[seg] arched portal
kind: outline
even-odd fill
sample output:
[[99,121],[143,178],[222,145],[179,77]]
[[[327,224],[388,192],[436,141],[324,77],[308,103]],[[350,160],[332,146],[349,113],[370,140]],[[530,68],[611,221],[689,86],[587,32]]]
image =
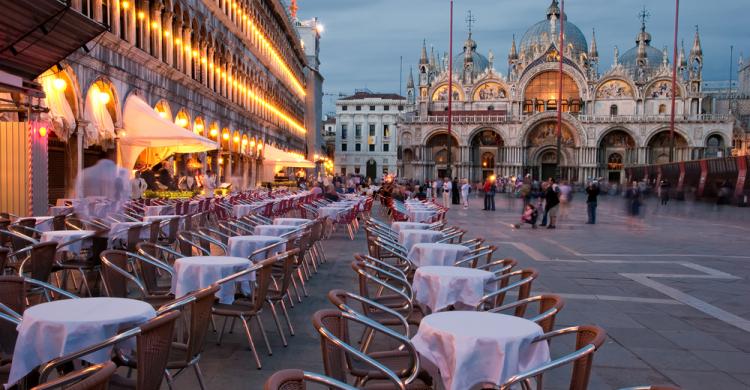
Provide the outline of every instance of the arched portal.
[[707,138],[704,156],[705,158],[709,158],[726,157],[726,154],[724,152],[725,144],[722,136],[717,134],[713,134]]
[[[648,163],[653,164],[660,164],[670,162],[670,150],[672,145],[670,131],[666,130],[654,135],[648,142]],[[681,134],[674,132],[674,156],[673,161],[683,161],[689,159],[690,156],[688,144],[686,140]]]
[[[527,165],[528,171],[535,179],[542,180],[550,177],[578,181],[578,169],[573,166],[577,160],[578,142],[567,122],[562,124],[560,139],[561,150],[558,162],[557,143],[557,125],[555,121],[546,121],[538,124],[531,129],[526,135]],[[560,168],[558,176],[558,164]]]
[[413,166],[414,154],[412,150],[407,148],[403,150],[402,159],[403,167],[401,176],[406,179],[415,179],[415,174],[414,176],[415,171]]
[[[535,111],[540,112],[557,110],[560,81],[560,74],[556,71],[546,71],[538,74],[528,83],[524,91],[524,112],[531,113]],[[563,73],[562,87],[563,85],[562,106],[562,111],[576,113],[581,110],[581,101],[578,86],[574,79],[567,74]]]
[[374,183],[377,177],[377,162],[373,159],[369,159],[366,164],[366,177],[371,179]]
[[446,133],[438,133],[433,135],[427,140],[425,148],[425,156],[424,160],[428,163],[427,172],[427,177],[434,178],[442,178],[448,176],[448,148],[450,140],[450,154],[451,168],[454,168],[459,159],[459,143],[455,136],[450,136]]
[[619,183],[625,178],[624,171],[624,166],[637,163],[637,152],[635,140],[627,131],[620,129],[615,129],[607,133],[600,141],[598,151],[598,163],[601,169],[602,175],[607,178],[610,183]]
[[501,150],[505,143],[500,134],[491,129],[485,129],[477,132],[472,138],[470,144],[470,179],[475,182],[482,181],[487,177],[495,174],[496,162],[505,160]]

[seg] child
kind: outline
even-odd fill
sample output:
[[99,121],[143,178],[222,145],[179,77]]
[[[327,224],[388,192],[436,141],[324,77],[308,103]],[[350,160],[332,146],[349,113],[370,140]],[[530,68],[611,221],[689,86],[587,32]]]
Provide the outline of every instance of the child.
[[[526,223],[531,224],[533,229],[537,228],[536,222],[538,217],[538,212],[536,208],[530,203],[525,206],[524,211],[521,217],[522,223]],[[512,226],[518,229],[521,227],[521,224],[516,224]]]

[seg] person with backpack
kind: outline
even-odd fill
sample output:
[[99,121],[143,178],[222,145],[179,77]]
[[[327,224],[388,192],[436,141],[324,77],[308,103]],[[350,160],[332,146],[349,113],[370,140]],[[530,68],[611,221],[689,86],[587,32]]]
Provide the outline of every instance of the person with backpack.
[[548,185],[544,193],[545,207],[545,217],[549,217],[549,225],[547,225],[547,218],[543,219],[542,226],[547,226],[548,229],[556,229],[556,222],[560,203],[559,196],[559,187],[555,184],[555,180],[550,177],[548,181]]

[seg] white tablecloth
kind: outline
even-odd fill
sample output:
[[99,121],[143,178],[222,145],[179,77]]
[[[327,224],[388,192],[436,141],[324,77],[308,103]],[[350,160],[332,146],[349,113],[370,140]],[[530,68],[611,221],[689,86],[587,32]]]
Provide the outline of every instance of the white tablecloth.
[[150,231],[147,223],[140,222],[116,222],[111,225],[109,233],[109,239],[111,243],[117,240],[126,241],[128,237],[127,237],[129,228],[136,226],[141,226],[139,238],[144,240],[148,240],[150,236]]
[[317,209],[319,217],[323,217],[336,218],[339,214],[339,213],[343,212],[349,208],[348,206],[335,205],[337,206],[327,206],[321,207]]
[[443,238],[443,234],[440,232],[431,230],[409,229],[403,229],[399,231],[399,242],[408,252],[415,244],[422,243],[434,243]]
[[408,257],[416,267],[433,265],[434,266],[452,266],[469,252],[469,248],[462,245],[438,243],[421,243],[414,245],[408,253]]
[[75,211],[73,207],[71,206],[53,206],[49,208],[49,213],[51,216],[64,215],[71,214]]
[[[285,240],[276,236],[260,235],[253,235],[251,236],[238,236],[230,237],[228,240],[229,251],[231,256],[247,258],[255,251]],[[286,250],[286,244],[282,244],[275,247],[267,254],[261,254],[254,256],[251,260],[256,261],[264,259]]]
[[35,229],[42,231],[49,231],[53,230],[53,216],[36,216],[38,217],[33,217],[35,220]]
[[530,343],[535,337],[542,334],[542,328],[535,323],[526,319],[507,315],[484,312],[470,312],[454,311],[436,313],[425,317],[421,322],[417,333],[412,340],[415,347],[427,364],[437,368],[446,390],[465,390],[480,382],[502,383],[512,376],[550,361],[549,349],[546,342]]
[[257,225],[254,229],[254,235],[261,235],[274,236],[278,237],[284,234],[300,229],[301,228],[297,226],[279,225]]
[[[86,236],[93,236],[96,232],[89,230],[66,230],[56,231],[51,231],[43,232],[40,238],[40,242],[47,242],[54,241],[61,245],[70,241]],[[82,240],[64,248],[62,248],[66,251],[79,254],[84,247],[88,248],[91,244],[91,240]]]
[[254,203],[252,204],[237,204],[233,205],[233,213],[236,218],[241,218],[262,207],[264,204]]
[[487,271],[461,267],[445,266],[425,266],[417,269],[414,276],[412,285],[415,299],[421,305],[429,309],[429,312],[436,312],[444,309],[453,304],[457,309],[472,308],[478,306],[487,289],[487,283],[493,278],[494,274]]
[[188,213],[193,214],[199,212],[200,202],[201,201],[190,201],[188,205]]
[[[37,366],[53,359],[82,349],[116,335],[119,331],[136,326],[154,317],[155,312],[151,305],[142,301],[120,298],[101,298],[84,298],[72,300],[62,300],[39,304],[28,308],[23,314],[23,319],[18,327],[19,333],[14,352],[9,383],[15,383]],[[110,349],[104,349],[85,357],[84,360],[94,363],[101,363],[110,360]]]
[[427,209],[414,209],[408,210],[409,220],[412,222],[427,222],[431,220],[437,213],[435,211]]
[[299,226],[307,224],[311,222],[312,221],[308,219],[298,218],[276,218],[273,220],[273,224],[276,225]]
[[[172,279],[171,290],[177,298],[184,296],[190,293],[207,287],[221,279],[248,268],[252,263],[248,259],[240,257],[220,256],[198,256],[196,257],[186,257],[178,259],[174,262],[175,275]],[[234,300],[234,283],[229,282],[223,285],[216,295],[220,302],[226,304],[231,304]],[[252,279],[249,275],[236,281],[247,281]],[[243,285],[243,289],[247,288]]]
[[174,212],[174,205],[156,205],[154,206],[145,206],[144,211],[144,216],[155,216]]
[[426,230],[430,228],[430,224],[425,223],[413,222],[393,222],[391,225],[391,229],[397,233],[404,229],[419,229]]
[[[163,221],[170,220],[174,218],[181,218],[178,225],[180,229],[184,229],[184,222],[185,220],[178,215],[159,215],[157,216],[144,216],[143,221],[149,223],[155,221]],[[167,234],[171,234],[169,222],[162,222],[162,228]]]

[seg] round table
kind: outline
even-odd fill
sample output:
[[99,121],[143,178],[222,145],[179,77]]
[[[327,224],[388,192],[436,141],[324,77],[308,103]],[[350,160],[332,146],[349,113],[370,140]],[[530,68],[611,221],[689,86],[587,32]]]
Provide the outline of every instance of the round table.
[[501,384],[514,375],[539,366],[551,360],[547,342],[532,343],[533,339],[543,333],[542,329],[538,324],[523,318],[495,313],[479,312],[451,311],[432,314],[425,317],[421,322],[417,333],[411,340],[428,368],[436,368],[446,390],[459,390],[468,389],[477,383],[488,382]]
[[[177,259],[174,264],[175,275],[172,279],[171,291],[178,298],[207,287],[221,279],[248,268],[253,264],[247,258],[224,256],[197,256]],[[225,283],[216,294],[221,304],[231,304],[234,300],[234,283]],[[236,280],[244,281],[243,290],[250,291],[248,282],[254,278],[254,273]]]
[[319,207],[317,210],[319,216],[322,217],[336,218],[340,213],[346,211],[350,206],[334,206],[328,205],[330,206]]
[[169,211],[174,212],[174,206],[172,205],[155,205],[153,206],[145,206],[144,211],[144,215],[147,216],[155,216],[164,214]]
[[451,305],[459,309],[473,309],[478,306],[486,290],[487,283],[493,279],[494,274],[487,271],[461,267],[445,266],[426,266],[416,269],[412,284],[415,300],[430,312],[435,312],[445,309]]
[[[230,255],[236,257],[242,257],[247,258],[254,252],[265,247],[281,242],[286,241],[278,236],[260,235],[253,235],[251,236],[236,236],[228,238],[228,246]],[[286,250],[286,243],[273,247],[269,253],[257,255],[250,260],[254,261],[258,261],[282,252]]]
[[[40,238],[40,242],[57,242],[58,246],[80,238],[89,236],[93,237],[96,232],[91,230],[53,230],[49,231],[43,232]],[[84,247],[84,242],[88,248],[91,244],[90,240],[82,240],[64,248],[65,251],[71,252],[79,254]]]
[[[67,299],[44,303],[27,308],[23,314],[23,318],[18,328],[18,334],[8,383],[15,383],[38,366],[51,360],[80,350],[86,347],[103,341],[116,335],[119,331],[134,327],[155,317],[155,311],[151,305],[142,301],[120,298],[97,297],[93,298]],[[82,358],[90,363],[101,363],[110,360],[110,349],[103,349]]]
[[429,221],[438,213],[434,211],[427,209],[412,209],[408,210],[409,220],[412,222],[422,222]]
[[114,244],[116,240],[117,241],[122,241],[127,242],[128,236],[128,231],[131,227],[136,226],[141,226],[139,238],[143,240],[148,240],[150,237],[150,231],[147,224],[143,222],[117,222],[110,225],[109,235],[108,233],[110,244]]
[[391,225],[391,229],[397,233],[404,229],[417,229],[426,230],[430,229],[430,224],[418,222],[393,222]]
[[74,207],[70,206],[53,206],[49,208],[49,213],[51,216],[66,215],[74,213],[75,211]]
[[[142,221],[146,222],[161,221],[170,220],[174,218],[180,218],[180,221],[178,225],[180,229],[184,229],[184,219],[179,215],[159,215],[155,216],[144,216]],[[162,225],[165,229],[166,234],[171,234],[171,227],[168,222]]]
[[431,265],[442,266],[451,266],[464,257],[470,250],[468,247],[462,245],[439,243],[420,243],[414,245],[409,252],[407,257],[411,260],[414,265],[418,267]]
[[252,203],[254,204],[237,204],[233,205],[233,213],[236,218],[241,218],[251,213],[257,209],[263,206],[265,204]]
[[53,230],[53,222],[54,216],[36,216],[31,218],[35,219],[35,229],[43,232],[45,231],[49,231]]
[[398,241],[408,252],[415,244],[422,243],[435,243],[444,237],[442,233],[438,231],[415,229],[404,229],[399,231],[399,236]]
[[313,221],[310,221],[312,220],[301,218],[276,218],[272,221],[274,225],[299,226],[305,225]]
[[297,226],[279,225],[256,225],[254,229],[254,235],[262,235],[279,237],[283,235],[299,229],[301,228]]

